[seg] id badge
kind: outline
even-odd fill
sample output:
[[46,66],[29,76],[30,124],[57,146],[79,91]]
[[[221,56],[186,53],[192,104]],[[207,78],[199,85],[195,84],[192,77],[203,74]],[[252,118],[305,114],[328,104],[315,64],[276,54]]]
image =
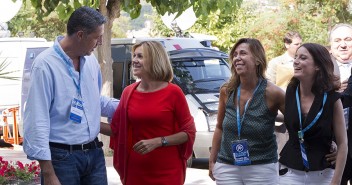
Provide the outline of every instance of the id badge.
[[242,139],[244,140],[237,140],[232,142],[232,148],[233,154],[235,161],[235,163],[234,164],[238,166],[250,165],[251,163],[249,156],[248,145],[248,143],[246,139]]
[[71,107],[70,116],[70,120],[71,120],[76,123],[81,123],[82,117],[84,112],[83,111],[83,102],[79,99],[75,98],[72,100]]

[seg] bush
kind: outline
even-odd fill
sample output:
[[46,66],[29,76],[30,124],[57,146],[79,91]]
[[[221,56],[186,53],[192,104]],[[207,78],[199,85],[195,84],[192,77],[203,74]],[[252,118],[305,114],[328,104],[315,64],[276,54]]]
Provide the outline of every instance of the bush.
[[14,162],[10,161],[11,162],[3,160],[3,157],[0,156],[0,184],[6,184],[12,182],[21,181],[27,184],[34,181],[39,181],[40,168],[39,164],[35,161],[29,164],[23,164],[22,162],[18,161]]

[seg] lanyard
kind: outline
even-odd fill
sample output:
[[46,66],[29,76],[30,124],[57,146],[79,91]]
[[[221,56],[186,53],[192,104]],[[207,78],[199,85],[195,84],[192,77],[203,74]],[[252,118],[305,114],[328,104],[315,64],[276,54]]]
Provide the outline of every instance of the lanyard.
[[78,94],[81,95],[80,86],[80,76],[79,74],[79,78],[78,82],[76,82],[75,77],[74,79],[73,72],[71,66],[71,62],[66,59],[66,58],[60,50],[58,46],[59,45],[54,45],[54,48],[57,53],[64,61],[71,77],[76,87]]
[[238,86],[237,91],[237,108],[236,112],[238,132],[238,136],[240,140],[240,138],[241,128],[243,120],[244,120],[246,111],[248,107],[249,102],[257,90],[261,83],[262,79],[259,79],[259,81],[255,89],[252,94],[252,97],[247,100],[245,106],[242,120],[241,122],[240,111],[240,94],[241,84]]
[[301,109],[299,97],[298,88],[297,86],[296,93],[296,99],[298,112],[300,124],[300,131],[298,131],[298,136],[302,143],[304,135],[304,133],[312,127],[317,121],[321,115],[325,104],[326,102],[327,97],[327,93],[325,91],[324,95],[322,108],[320,110],[317,114],[313,121],[305,128],[302,130],[303,125],[302,127]]

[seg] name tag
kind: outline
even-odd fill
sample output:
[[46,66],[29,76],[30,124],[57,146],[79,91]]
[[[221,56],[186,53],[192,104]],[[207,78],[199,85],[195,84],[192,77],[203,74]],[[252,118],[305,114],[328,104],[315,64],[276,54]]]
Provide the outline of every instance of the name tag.
[[249,156],[248,145],[248,143],[246,139],[242,139],[244,140],[237,140],[232,142],[232,148],[233,154],[235,161],[235,163],[234,164],[238,166],[250,165],[251,163]]
[[70,116],[70,120],[71,120],[76,123],[81,123],[82,117],[84,113],[83,110],[83,101],[80,100],[76,98],[75,97],[72,101],[71,106]]

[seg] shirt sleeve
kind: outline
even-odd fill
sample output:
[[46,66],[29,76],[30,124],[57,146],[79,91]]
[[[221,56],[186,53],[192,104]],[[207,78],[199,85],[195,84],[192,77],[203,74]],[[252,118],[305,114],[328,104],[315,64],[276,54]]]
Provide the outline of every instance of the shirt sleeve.
[[176,95],[175,102],[175,116],[177,120],[179,127],[179,131],[181,132],[185,132],[188,136],[188,141],[184,143],[179,146],[180,148],[181,156],[186,160],[192,155],[193,149],[193,145],[195,140],[195,136],[196,130],[194,120],[190,113],[190,111],[185,97],[182,91],[179,87],[176,88],[175,97]]
[[[119,101],[118,99],[111,98],[104,96],[100,96],[101,114],[102,117],[107,117],[108,119],[108,123],[111,123],[112,118],[118,105]],[[101,68],[100,70],[100,66],[97,62],[98,77],[98,81],[99,93],[101,93],[103,80],[102,77]]]
[[51,154],[49,146],[50,119],[49,111],[51,107],[52,95],[51,90],[53,86],[49,76],[45,72],[45,70],[38,68],[33,68],[31,74],[30,82],[30,86],[28,94],[28,98],[25,105],[23,122],[24,128],[24,138],[23,147],[24,151],[29,159],[44,160],[51,160]]
[[108,122],[111,123],[112,118],[119,103],[119,100],[117,99],[111,98],[104,96],[100,96],[101,108],[101,115],[102,117],[106,117],[108,118]]

